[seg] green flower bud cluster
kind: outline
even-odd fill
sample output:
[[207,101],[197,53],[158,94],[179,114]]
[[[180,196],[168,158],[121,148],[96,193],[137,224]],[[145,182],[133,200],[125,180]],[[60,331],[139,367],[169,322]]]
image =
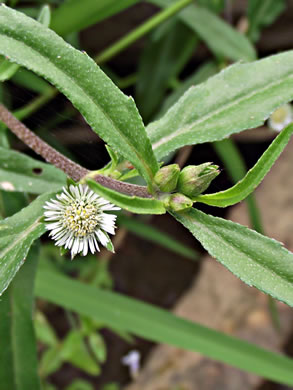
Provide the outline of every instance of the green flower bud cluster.
[[195,166],[187,166],[180,171],[179,164],[172,164],[161,168],[156,174],[154,180],[159,190],[168,194],[163,198],[166,207],[170,208],[174,211],[181,211],[192,207],[194,198],[206,190],[212,181],[220,172],[217,165],[214,165],[210,162]]
[[176,188],[180,173],[180,168],[178,164],[172,164],[163,167],[157,172],[154,178],[155,183],[162,192],[171,192],[175,190]]
[[217,165],[213,165],[213,164],[209,162],[196,166],[185,166],[180,173],[177,186],[179,191],[191,198],[193,198],[197,196],[206,190],[209,186],[213,179],[217,177],[220,172]]

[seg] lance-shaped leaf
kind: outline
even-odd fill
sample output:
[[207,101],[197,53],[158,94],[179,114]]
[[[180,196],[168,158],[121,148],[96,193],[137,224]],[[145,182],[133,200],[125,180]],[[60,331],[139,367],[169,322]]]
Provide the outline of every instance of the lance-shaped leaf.
[[53,11],[52,14],[51,28],[56,31],[60,35],[65,35],[75,31],[79,31],[84,28],[101,21],[121,11],[126,8],[132,6],[140,0],[101,0],[97,1],[87,0],[79,1],[81,0],[72,0],[64,2]]
[[183,24],[173,19],[168,22],[163,24],[158,28],[151,35],[148,43],[141,54],[138,69],[138,77],[136,85],[136,102],[141,114],[146,121],[155,114],[160,106],[168,86],[170,80],[177,77],[188,61],[195,50],[198,40],[193,31]]
[[193,86],[201,83],[217,73],[219,69],[218,69],[217,65],[213,62],[207,62],[202,65],[190,76],[183,81],[181,83],[165,100],[157,116],[158,118],[167,112],[170,107],[174,105],[189,88]]
[[36,281],[36,295],[51,302],[103,323],[103,324],[129,332],[152,341],[169,344],[181,348],[201,353],[212,358],[229,364],[233,366],[279,382],[293,385],[292,371],[293,360],[241,340],[184,319],[177,317],[173,314],[149,304],[143,303],[117,293],[103,290],[90,286],[48,270],[39,268]]
[[134,213],[141,214],[164,214],[166,211],[162,201],[158,200],[154,198],[145,198],[137,196],[132,196],[121,193],[118,192],[103,186],[93,180],[89,179],[88,178],[87,183],[91,189],[102,197],[106,199],[116,205],[124,209]]
[[[202,38],[207,45],[216,56],[220,56],[234,60],[246,60],[250,61],[255,59],[256,57],[255,49],[248,39],[242,34],[208,9],[194,4],[192,4],[178,14],[178,18],[194,31]],[[175,0],[150,0],[148,1],[162,7],[167,7],[173,4]]]
[[260,35],[261,30],[266,27],[271,25],[286,8],[286,4],[285,0],[265,0],[261,1],[255,0],[248,0],[247,10],[248,26],[247,36],[254,42],[258,40]]
[[36,271],[38,254],[38,247],[34,245],[31,249],[28,256],[27,261],[18,273],[10,285],[1,298],[0,307],[0,314],[1,318],[0,325],[0,388],[10,390],[40,390],[40,381],[38,375],[38,371],[37,350],[32,317],[34,298],[34,280]]
[[178,213],[172,212],[171,214],[188,229],[201,243],[208,252],[248,285],[256,287],[262,291],[286,303],[293,307],[293,254],[286,249],[277,241],[264,236],[254,231],[236,223],[208,215],[195,209],[192,209],[186,212]]
[[31,70],[45,78],[53,84],[70,99],[73,104],[82,114],[93,130],[101,136],[113,149],[117,151],[133,164],[150,186],[153,177],[159,166],[155,158],[141,118],[132,98],[123,94],[101,70],[87,54],[73,48],[51,30],[21,13],[13,10],[2,4],[0,8],[0,52],[13,61]]
[[0,188],[7,191],[26,192],[38,194],[51,191],[57,191],[62,188],[62,186],[66,184],[66,175],[60,170],[51,165],[40,162],[21,153],[0,147]]
[[254,128],[261,125],[276,108],[293,99],[293,50],[269,57],[262,60],[246,64],[238,64],[231,66],[205,82],[195,87],[191,87],[173,107],[160,119],[150,124],[147,130],[157,157],[160,158],[179,147],[190,144],[197,144],[219,140],[245,129]]
[[26,259],[27,254],[32,243],[45,232],[45,224],[41,220],[43,213],[43,204],[47,201],[55,194],[53,193],[47,193],[40,196],[28,206],[12,216],[0,221],[0,295],[3,293],[20,267]]
[[212,194],[201,195],[197,196],[194,200],[211,205],[219,207],[226,207],[239,202],[246,198],[261,182],[264,177],[268,172],[287,144],[293,132],[293,124],[291,124],[278,135],[253,167],[247,173],[244,178],[235,185],[227,190]]

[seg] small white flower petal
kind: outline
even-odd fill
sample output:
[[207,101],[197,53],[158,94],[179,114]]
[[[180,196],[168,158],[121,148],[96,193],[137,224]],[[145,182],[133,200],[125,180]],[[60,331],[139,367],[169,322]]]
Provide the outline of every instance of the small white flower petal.
[[52,199],[44,205],[45,212],[44,213],[46,223],[46,228],[50,231],[49,236],[55,240],[55,245],[63,247],[70,250],[72,258],[79,253],[86,256],[90,250],[93,254],[99,250],[99,243],[106,247],[109,242],[109,238],[105,232],[114,234],[116,215],[108,214],[103,211],[119,210],[120,208],[112,204],[108,201],[102,198],[86,186],[79,184],[78,186],[70,185],[69,188],[64,188],[62,193],[55,196],[58,200]]
[[87,255],[88,251],[88,243],[85,237],[84,239],[83,246],[83,250],[82,255],[85,256]]

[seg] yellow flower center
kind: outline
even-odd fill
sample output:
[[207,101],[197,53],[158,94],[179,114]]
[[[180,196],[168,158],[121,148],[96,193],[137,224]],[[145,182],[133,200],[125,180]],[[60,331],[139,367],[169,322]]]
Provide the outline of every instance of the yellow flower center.
[[85,237],[86,235],[91,234],[99,223],[99,209],[92,204],[86,202],[82,200],[77,200],[66,206],[63,216],[63,226],[70,230],[74,235],[76,237]]

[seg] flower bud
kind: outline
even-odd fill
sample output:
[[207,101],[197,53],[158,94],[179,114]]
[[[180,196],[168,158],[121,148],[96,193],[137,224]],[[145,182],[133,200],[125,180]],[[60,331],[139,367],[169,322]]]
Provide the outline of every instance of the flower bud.
[[213,165],[209,162],[196,166],[189,165],[182,169],[179,176],[177,189],[184,194],[192,198],[193,198],[205,191],[207,189],[211,182],[220,172],[217,165]]
[[171,210],[178,212],[192,207],[193,203],[193,202],[191,199],[184,195],[180,193],[176,193],[169,196],[169,206]]
[[179,165],[177,164],[173,164],[162,167],[158,172],[157,172],[154,178],[154,180],[157,185],[162,192],[171,192],[176,189],[178,179],[180,171]]

